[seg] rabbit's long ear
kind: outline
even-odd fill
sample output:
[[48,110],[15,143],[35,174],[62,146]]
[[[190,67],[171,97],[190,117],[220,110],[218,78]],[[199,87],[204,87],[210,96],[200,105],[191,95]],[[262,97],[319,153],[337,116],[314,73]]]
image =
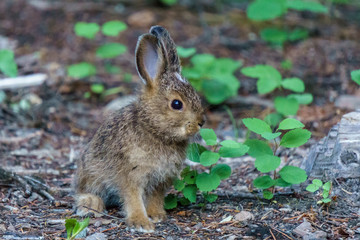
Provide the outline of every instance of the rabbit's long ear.
[[140,36],[137,44],[136,51],[136,64],[137,70],[140,76],[144,82],[148,87],[153,87],[156,85],[157,81],[162,73],[164,72],[165,68],[165,61],[163,53],[162,46],[159,42],[156,36],[149,34],[145,34]]
[[166,60],[166,68],[172,72],[175,72],[180,73],[181,71],[181,67],[180,60],[178,56],[176,46],[168,31],[164,28],[160,26],[152,26],[149,32],[158,38],[160,43],[162,46],[163,53]]

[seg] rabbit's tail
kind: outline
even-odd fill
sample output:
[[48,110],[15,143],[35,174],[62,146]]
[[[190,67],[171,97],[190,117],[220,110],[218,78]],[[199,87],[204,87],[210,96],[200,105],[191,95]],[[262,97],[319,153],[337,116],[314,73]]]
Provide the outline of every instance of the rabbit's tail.
[[90,213],[94,213],[96,217],[101,216],[104,209],[105,208],[103,200],[98,196],[97,196],[93,194],[86,193],[82,194],[78,194],[75,196],[76,202],[76,206],[77,210],[76,214],[80,216],[82,216],[86,215]]

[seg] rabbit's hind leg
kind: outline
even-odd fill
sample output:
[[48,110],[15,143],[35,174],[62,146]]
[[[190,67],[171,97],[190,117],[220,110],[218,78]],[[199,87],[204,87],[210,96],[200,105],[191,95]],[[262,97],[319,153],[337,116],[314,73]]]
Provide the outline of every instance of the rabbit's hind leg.
[[96,217],[99,217],[103,214],[101,214],[104,210],[104,203],[102,199],[98,196],[97,196],[93,194],[85,193],[83,194],[78,194],[75,196],[76,202],[76,206],[77,210],[76,214],[82,216],[86,215],[93,212]]

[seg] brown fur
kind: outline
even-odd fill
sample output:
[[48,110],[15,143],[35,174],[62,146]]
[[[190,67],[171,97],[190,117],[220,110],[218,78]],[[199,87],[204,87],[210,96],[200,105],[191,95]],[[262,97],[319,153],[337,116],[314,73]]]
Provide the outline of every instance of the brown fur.
[[[102,212],[105,206],[113,205],[118,202],[119,196],[123,203],[128,225],[139,230],[152,231],[154,226],[149,217],[155,222],[163,220],[167,217],[163,207],[165,190],[171,185],[173,178],[178,175],[186,155],[186,149],[189,137],[194,135],[200,128],[204,122],[204,115],[199,96],[188,82],[179,80],[180,65],[175,46],[167,31],[163,27],[151,27],[150,34],[145,34],[139,38],[136,54],[137,70],[146,84],[141,93],[138,100],[117,112],[104,122],[86,148],[82,157],[78,163],[78,168],[75,178],[76,204],[79,214],[85,214],[89,212],[89,208]],[[149,63],[156,62],[156,77],[151,77],[147,56],[157,56],[155,60]],[[175,99],[182,101],[183,107],[182,111],[171,109],[171,102]],[[155,49],[156,54],[153,53],[151,49]]]

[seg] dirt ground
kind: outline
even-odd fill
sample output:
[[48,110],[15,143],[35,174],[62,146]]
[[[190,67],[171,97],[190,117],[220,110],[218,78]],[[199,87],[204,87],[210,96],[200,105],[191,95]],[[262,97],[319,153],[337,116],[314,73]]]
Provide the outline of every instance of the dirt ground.
[[[9,175],[0,171],[0,239],[67,239],[63,220],[73,216],[71,189],[72,176],[76,168],[75,163],[83,148],[105,116],[104,112],[110,101],[135,92],[140,83],[134,64],[134,51],[137,37],[148,31],[149,27],[156,24],[167,27],[177,44],[186,47],[194,46],[201,52],[242,60],[245,66],[268,64],[280,69],[281,60],[288,59],[292,61],[293,69],[281,72],[286,77],[295,76],[305,80],[306,90],[314,95],[314,104],[301,107],[298,114],[299,118],[313,134],[310,142],[302,148],[292,152],[282,152],[282,156],[297,165],[305,157],[310,146],[327,134],[328,130],[341,119],[343,114],[357,108],[349,102],[344,106],[335,103],[342,96],[349,95],[360,98],[360,88],[350,80],[350,71],[360,68],[360,8],[353,5],[337,5],[333,7],[329,16],[295,12],[288,13],[285,18],[288,27],[303,26],[310,30],[310,37],[304,41],[285,45],[283,49],[269,47],[258,36],[259,29],[272,23],[254,23],[248,20],[245,14],[246,4],[241,2],[235,6],[225,4],[219,8],[207,3],[203,7],[181,6],[169,8],[140,1],[91,1],[1,0],[0,5],[0,45],[14,46],[19,67],[19,76],[42,72],[49,76],[44,85],[34,87],[6,90],[7,101],[0,102],[0,166],[14,175]],[[196,205],[182,206],[168,212],[168,220],[157,224],[155,233],[139,233],[126,229],[123,216],[118,209],[110,209],[105,217],[91,219],[87,234],[103,233],[110,239],[303,239],[345,239],[360,239],[360,199],[356,202],[349,201],[346,194],[349,189],[333,197],[333,202],[327,206],[316,205],[318,196],[303,191],[304,186],[283,190],[271,201],[262,199],[250,185],[258,174],[250,156],[228,162],[233,171],[232,176],[221,184],[217,192],[220,197],[216,202],[202,207]],[[109,40],[99,36],[93,41],[82,39],[74,35],[73,26],[78,20],[101,23],[115,19],[125,21],[130,27],[111,41],[123,43],[128,47],[127,53],[110,62],[133,76],[131,81],[124,81],[124,76],[107,74],[102,68],[95,77],[82,80],[74,80],[66,76],[66,66],[83,60],[99,63],[92,54],[97,45]],[[246,117],[264,117],[271,109],[263,105],[261,99],[268,101],[272,96],[256,96],[256,82],[237,73],[242,85],[238,96],[227,103],[237,120]],[[230,119],[223,107],[210,106],[207,115],[207,127],[214,128],[221,139],[234,136]],[[119,94],[101,98],[93,95],[89,100],[82,97],[93,82],[102,82],[108,87],[122,87]],[[13,104],[24,98],[30,99],[37,104],[25,111],[14,111]],[[299,234],[295,229],[304,222],[311,223],[310,234]],[[347,179],[338,179],[335,185],[351,186]],[[240,220],[239,212],[253,214],[246,221]],[[37,185],[30,192],[24,178]],[[245,104],[244,99],[254,97],[254,101]],[[275,25],[281,26],[283,22],[275,21]],[[240,137],[246,133],[240,128]]]

